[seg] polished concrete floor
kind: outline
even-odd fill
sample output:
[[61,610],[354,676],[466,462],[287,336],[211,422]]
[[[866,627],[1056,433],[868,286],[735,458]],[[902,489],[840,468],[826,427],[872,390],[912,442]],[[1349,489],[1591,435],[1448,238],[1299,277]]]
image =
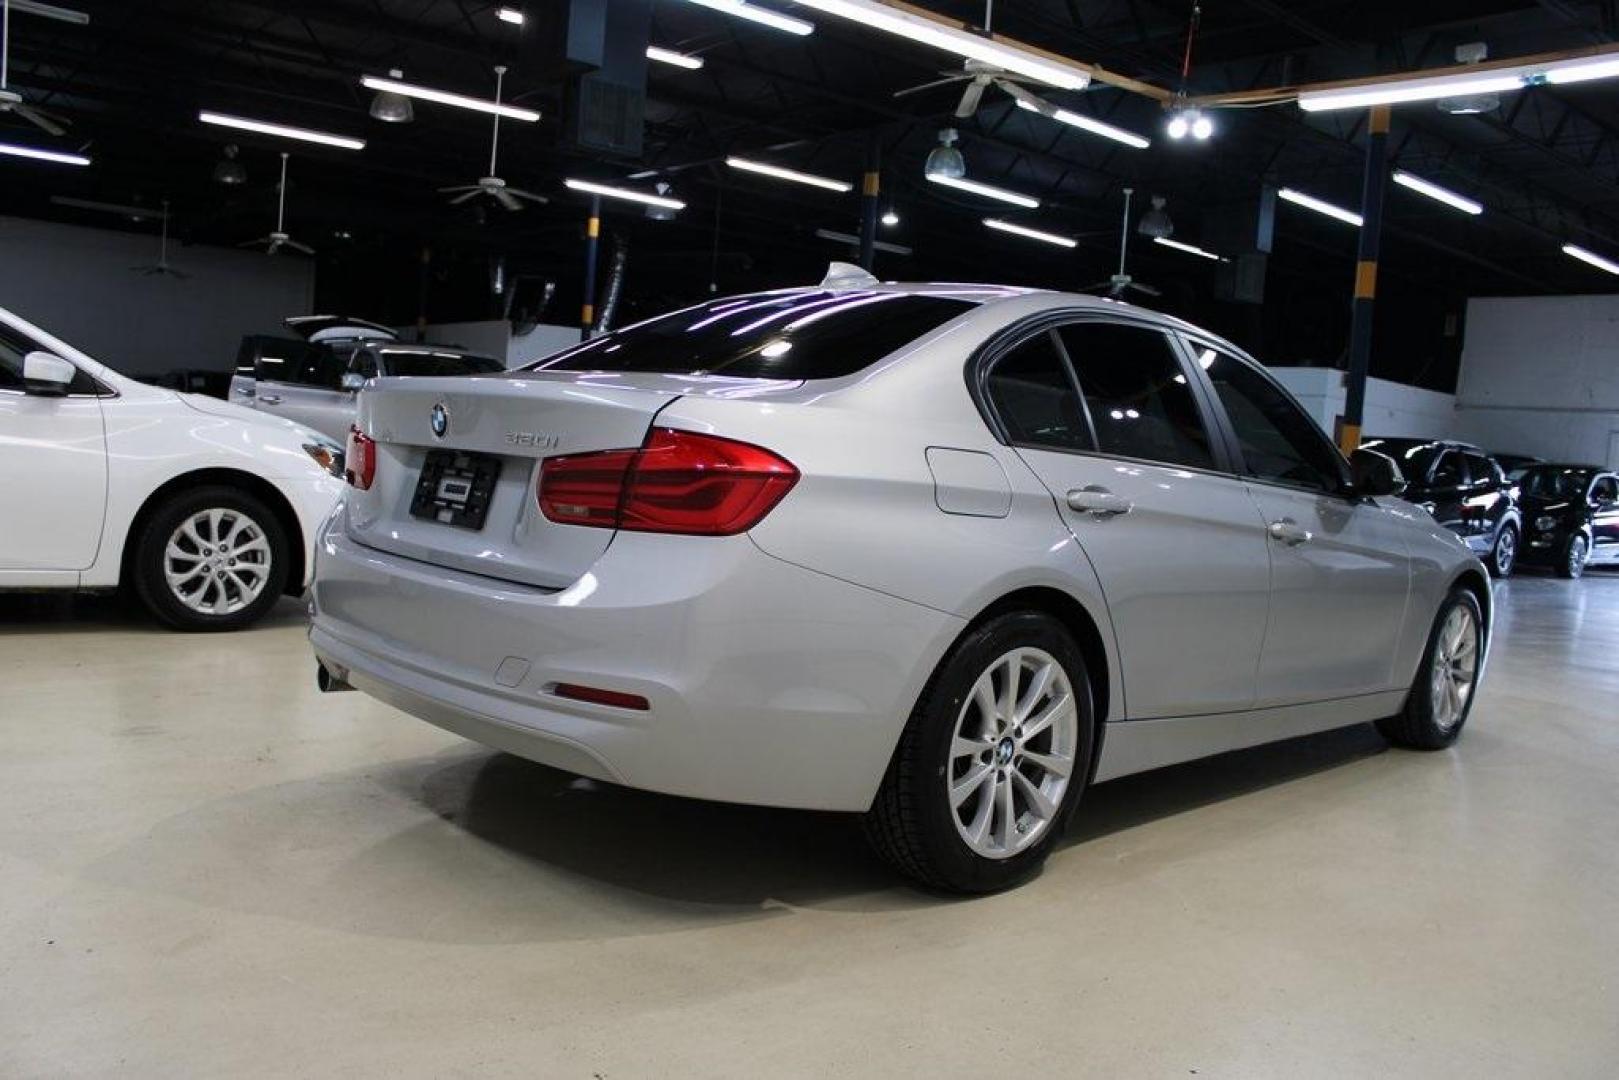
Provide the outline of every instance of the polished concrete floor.
[[317,695],[298,606],[289,602],[262,628],[232,637],[164,634],[110,601],[0,599],[0,1076],[501,1075],[580,1077],[1006,1076],[1028,1068],[1063,1077],[1611,1077],[1619,1074],[1619,575],[1594,573],[1581,583],[1522,576],[1500,587],[1497,655],[1467,733],[1454,751],[1426,755],[1389,750],[1369,728],[1354,729],[1106,784],[1089,793],[1074,835],[1035,883],[1005,896],[953,902],[912,891],[871,859],[847,818],[701,804],[597,786],[467,744],[355,694]]

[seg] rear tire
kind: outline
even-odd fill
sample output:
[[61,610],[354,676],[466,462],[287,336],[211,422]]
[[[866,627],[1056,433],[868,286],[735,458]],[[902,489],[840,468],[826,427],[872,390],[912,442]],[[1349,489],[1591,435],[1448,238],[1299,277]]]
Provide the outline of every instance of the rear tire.
[[1577,579],[1583,575],[1589,556],[1589,546],[1583,534],[1575,533],[1566,540],[1560,549],[1556,566],[1558,576],[1569,579]]
[[1411,749],[1438,750],[1454,744],[1465,724],[1475,697],[1484,645],[1482,612],[1477,599],[1468,589],[1457,586],[1440,606],[1418,671],[1401,713],[1377,722],[1378,731],[1391,743]]
[[240,629],[259,619],[280,597],[286,584],[290,559],[288,541],[278,518],[263,502],[236,488],[211,484],[179,492],[160,505],[136,535],[131,570],[135,594],[154,617],[172,628],[189,631],[224,631]]
[[1491,576],[1498,578],[1505,578],[1510,576],[1515,565],[1519,538],[1517,528],[1510,523],[1501,528],[1486,563]]
[[914,708],[865,825],[870,843],[900,872],[926,886],[958,893],[989,893],[1017,885],[1036,873],[1060,838],[1090,777],[1095,738],[1091,690],[1083,655],[1060,623],[1047,614],[1022,610],[997,617],[968,633],[939,665]]

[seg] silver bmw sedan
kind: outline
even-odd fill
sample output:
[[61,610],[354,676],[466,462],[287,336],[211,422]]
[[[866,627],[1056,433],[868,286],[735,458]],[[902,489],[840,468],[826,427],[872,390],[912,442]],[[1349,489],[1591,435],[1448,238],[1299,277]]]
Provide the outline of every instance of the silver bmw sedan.
[[584,777],[695,798],[863,813],[873,844],[900,870],[932,888],[979,893],[1015,885],[1039,869],[1092,783],[1233,749],[1369,721],[1400,746],[1439,749],[1455,741],[1475,697],[1489,642],[1491,600],[1486,571],[1455,536],[1397,495],[1403,482],[1390,459],[1364,450],[1346,460],[1282,387],[1238,348],[1189,324],[1109,300],[979,285],[891,284],[846,277],[824,285],[718,299],[607,334],[521,370],[483,377],[380,379],[362,393],[347,453],[347,497],[319,536],[311,638],[324,688],[361,690],[462,736]]

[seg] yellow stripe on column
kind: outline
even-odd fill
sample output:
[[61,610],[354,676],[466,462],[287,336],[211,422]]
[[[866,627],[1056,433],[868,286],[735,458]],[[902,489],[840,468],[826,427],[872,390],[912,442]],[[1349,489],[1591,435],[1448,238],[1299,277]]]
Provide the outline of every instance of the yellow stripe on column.
[[600,218],[593,216],[588,219],[587,228],[587,236],[591,238],[595,238],[599,236],[600,228]]
[[880,173],[873,171],[865,173],[863,178],[862,193],[867,196],[875,196],[879,194],[880,180]]
[[1371,299],[1375,297],[1376,288],[1377,266],[1376,261],[1361,261],[1357,263],[1354,290],[1354,299]]
[[1347,456],[1351,454],[1359,447],[1361,439],[1361,426],[1345,423],[1340,418],[1339,429],[1339,446],[1342,452]]
[[594,308],[592,304],[587,303],[582,306],[582,315],[581,320],[583,324],[588,326],[593,322]]

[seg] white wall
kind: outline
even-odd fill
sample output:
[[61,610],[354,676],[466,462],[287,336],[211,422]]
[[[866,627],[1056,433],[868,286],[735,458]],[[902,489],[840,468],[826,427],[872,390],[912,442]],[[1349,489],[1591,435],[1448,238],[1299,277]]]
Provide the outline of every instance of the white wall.
[[[576,345],[580,342],[579,327],[539,324],[524,336],[513,335],[509,322],[502,320],[474,322],[429,324],[425,329],[425,340],[436,343],[453,344],[485,355],[505,358],[507,368],[515,368]],[[403,341],[416,341],[417,333],[415,326],[397,327]]]
[[1483,298],[1469,301],[1466,338],[1457,393],[1461,436],[1497,451],[1527,453],[1555,460],[1597,463],[1619,468],[1619,295],[1567,297]]
[[282,318],[310,312],[314,293],[314,265],[308,259],[198,246],[182,247],[170,240],[169,264],[192,275],[184,281],[165,275],[143,276],[132,269],[157,262],[159,237],[0,217],[0,304],[123,372],[132,375],[155,374],[179,367],[230,371],[244,333],[283,333]]
[[[1362,431],[1364,436],[1406,436],[1440,438],[1458,438],[1458,422],[1455,396],[1370,377],[1367,387]],[[1270,372],[1290,390],[1330,436],[1334,434],[1335,422],[1345,405],[1345,372],[1326,368],[1271,367]]]
[[508,367],[515,367],[534,361],[579,344],[581,339],[579,327],[539,324],[524,336],[512,338],[508,356]]

